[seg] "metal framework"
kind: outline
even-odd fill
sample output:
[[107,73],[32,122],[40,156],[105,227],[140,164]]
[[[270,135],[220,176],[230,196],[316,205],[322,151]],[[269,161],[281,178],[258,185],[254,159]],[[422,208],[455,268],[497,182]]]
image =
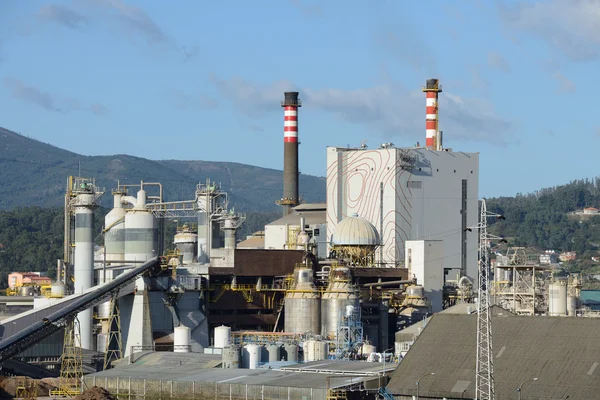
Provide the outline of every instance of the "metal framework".
[[118,297],[113,295],[111,299],[111,311],[109,323],[109,329],[106,347],[106,351],[104,361],[104,370],[111,368],[111,362],[122,358],[122,341],[120,319],[120,312],[118,302]]
[[81,394],[82,390],[82,386],[81,382],[83,374],[82,363],[82,357],[81,340],[79,328],[79,322],[77,317],[72,317],[67,322],[64,333],[64,341],[59,384],[59,389],[51,392],[51,396],[63,396],[72,397]]
[[36,381],[28,377],[21,377],[18,382],[15,393],[15,398],[20,398],[24,400],[34,400],[38,398],[37,394],[38,390],[38,386]]
[[501,272],[509,279],[496,280],[494,283],[494,296],[496,303],[516,314],[521,315],[534,315],[537,313],[544,313],[547,309],[547,304],[544,293],[545,289],[545,284],[543,278],[539,276],[539,272],[548,271],[547,267],[539,265],[510,265],[508,266],[496,266],[496,270]]
[[489,277],[490,271],[489,254],[490,240],[495,239],[505,240],[487,233],[487,219],[491,217],[499,218],[503,218],[501,215],[487,212],[486,203],[484,199],[481,202],[481,209],[480,220],[477,226],[466,229],[471,230],[474,228],[479,230],[479,250],[478,283],[477,320],[477,347],[475,400],[493,400],[495,396],[494,391],[493,364],[492,337],[492,324],[490,310],[490,296],[489,287],[490,281]]
[[361,320],[360,307],[354,307],[351,313],[343,315],[338,326],[336,342],[336,358],[342,360],[349,360],[351,354],[356,354],[363,342],[363,326]]

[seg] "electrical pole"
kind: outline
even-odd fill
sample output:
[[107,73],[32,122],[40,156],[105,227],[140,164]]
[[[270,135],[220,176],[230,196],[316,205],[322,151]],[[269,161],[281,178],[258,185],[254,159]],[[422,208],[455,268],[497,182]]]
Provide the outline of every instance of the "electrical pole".
[[489,283],[490,267],[489,256],[490,240],[497,239],[506,242],[504,238],[498,237],[487,233],[487,219],[491,217],[499,219],[505,219],[502,215],[494,213],[487,213],[485,198],[481,202],[481,209],[480,220],[477,226],[465,229],[470,232],[473,229],[479,229],[478,293],[477,310],[477,348],[476,371],[476,385],[475,400],[494,400],[493,356],[492,345],[492,324],[490,310],[490,302]]

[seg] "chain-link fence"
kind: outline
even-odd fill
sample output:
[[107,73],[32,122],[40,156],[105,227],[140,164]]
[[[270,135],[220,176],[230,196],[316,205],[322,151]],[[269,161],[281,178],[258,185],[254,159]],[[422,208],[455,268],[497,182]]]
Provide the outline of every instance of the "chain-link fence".
[[241,384],[222,382],[195,382],[121,378],[117,377],[103,377],[89,376],[84,378],[84,388],[89,388],[93,386],[101,386],[120,399],[167,400],[165,399],[200,400],[210,399],[215,400],[316,400],[326,400],[326,389]]

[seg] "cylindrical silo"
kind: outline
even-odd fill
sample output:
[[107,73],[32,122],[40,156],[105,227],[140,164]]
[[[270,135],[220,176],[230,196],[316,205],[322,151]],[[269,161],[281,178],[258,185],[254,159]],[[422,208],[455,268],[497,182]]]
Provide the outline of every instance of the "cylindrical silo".
[[140,190],[137,195],[137,202],[135,207],[127,211],[125,218],[125,257],[126,261],[144,262],[158,255],[158,231],[155,217],[151,212],[146,209],[146,191]]
[[549,316],[565,316],[567,313],[567,285],[565,281],[556,281],[549,284],[548,292],[549,308]]
[[[93,209],[95,201],[93,194],[78,194],[75,206],[75,240],[74,263],[74,293],[78,294],[83,292],[93,286],[94,237],[93,224]],[[85,349],[93,349],[92,318],[92,307],[78,313],[78,318],[80,330],[81,347]]]
[[318,291],[313,282],[313,270],[309,268],[297,268],[294,272],[294,278],[295,284],[292,290],[288,291],[285,296],[285,319],[284,323],[286,332],[300,334],[311,333],[320,334],[320,300]]
[[191,328],[184,326],[179,326],[174,328],[174,352],[190,352],[191,334]]
[[106,261],[110,263],[117,262],[123,262],[125,258],[125,218],[126,212],[123,207],[122,200],[125,193],[119,190],[113,191],[114,201],[113,207],[109,213],[105,216],[105,224],[104,243],[106,251]]
[[567,311],[568,316],[576,316],[577,304],[578,300],[576,296],[568,296]]
[[255,344],[249,344],[244,346],[242,354],[242,360],[244,368],[252,369],[256,369],[261,361],[261,345]]
[[108,319],[110,318],[111,310],[111,301],[108,301],[101,303],[97,306],[97,310],[96,314],[98,319]]
[[298,361],[298,345],[293,343],[285,343],[282,347],[282,354],[285,361],[294,362]]
[[186,226],[184,226],[182,230],[177,233],[174,237],[174,243],[182,255],[182,260],[183,264],[188,264],[194,262],[197,254],[198,239],[198,235]]
[[98,332],[96,342],[97,340],[97,351],[101,353],[105,353],[107,350],[108,339],[109,337],[109,333],[99,333]]
[[214,348],[223,348],[227,346],[231,343],[231,328],[227,326],[219,326],[214,329]]
[[226,218],[223,224],[224,238],[224,245],[225,249],[235,249],[236,245],[236,238],[235,236],[237,227],[233,218]]
[[371,354],[376,352],[376,347],[373,345],[368,343],[364,343],[361,348],[361,352],[363,356],[368,356]]
[[66,291],[66,287],[64,283],[58,280],[53,283],[52,284],[51,289],[51,293],[50,297],[55,298],[61,298],[65,296]]
[[316,340],[308,340],[304,342],[303,351],[304,349],[304,361],[306,362],[326,360],[329,355],[329,346],[326,341]]
[[240,347],[234,345],[232,346],[228,346],[223,348],[222,355],[222,368],[235,369],[240,368]]
[[336,338],[338,330],[346,311],[347,307],[359,308],[359,299],[357,290],[352,284],[350,270],[346,267],[338,267],[331,270],[329,284],[321,299],[321,320],[325,330],[325,335],[331,339]]
[[275,344],[271,344],[266,346],[266,348],[268,355],[268,363],[280,361],[281,360],[280,351],[280,346]]

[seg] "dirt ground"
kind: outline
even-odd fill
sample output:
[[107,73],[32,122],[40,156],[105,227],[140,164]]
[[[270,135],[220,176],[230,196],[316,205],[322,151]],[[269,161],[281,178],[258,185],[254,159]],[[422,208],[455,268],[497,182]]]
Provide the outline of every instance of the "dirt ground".
[[72,399],[75,400],[117,400],[117,398],[109,393],[106,389],[96,386],[95,386],[85,391],[83,394],[82,394]]

